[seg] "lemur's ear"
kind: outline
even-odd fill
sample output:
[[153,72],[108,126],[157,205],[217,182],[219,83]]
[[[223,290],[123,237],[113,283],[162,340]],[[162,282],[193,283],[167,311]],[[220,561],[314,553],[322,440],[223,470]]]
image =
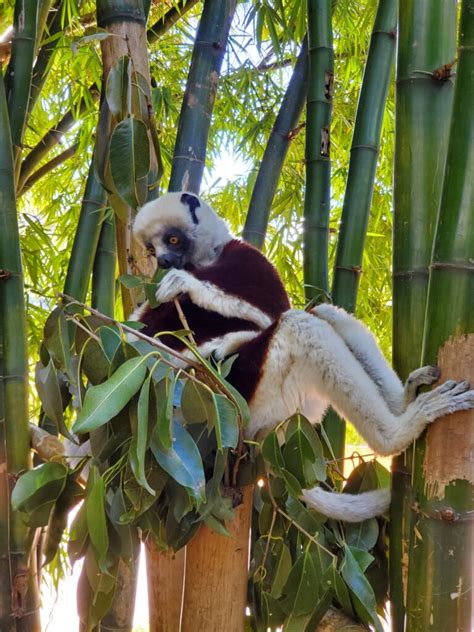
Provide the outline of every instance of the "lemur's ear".
[[198,224],[199,221],[196,215],[196,208],[201,206],[199,199],[194,195],[186,193],[183,193],[180,200],[183,204],[187,204],[189,206],[189,210],[194,224]]

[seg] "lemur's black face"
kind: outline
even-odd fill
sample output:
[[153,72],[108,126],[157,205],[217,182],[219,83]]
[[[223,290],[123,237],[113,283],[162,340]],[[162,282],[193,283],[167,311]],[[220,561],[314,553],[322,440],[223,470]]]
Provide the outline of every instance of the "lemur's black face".
[[185,264],[189,262],[193,251],[192,242],[183,230],[178,227],[168,227],[159,238],[159,245],[157,249],[151,242],[146,244],[147,249],[150,254],[157,257],[158,266],[162,269],[176,268],[181,269]]

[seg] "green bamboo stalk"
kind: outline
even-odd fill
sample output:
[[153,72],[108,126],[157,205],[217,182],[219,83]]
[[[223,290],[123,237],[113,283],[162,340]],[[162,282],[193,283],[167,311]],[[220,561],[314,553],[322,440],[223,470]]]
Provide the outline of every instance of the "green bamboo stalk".
[[[472,552],[472,516],[474,509],[474,481],[472,459],[472,413],[437,421],[415,445],[414,486],[418,509],[412,519],[412,528],[416,535],[410,545],[407,614],[407,629],[414,632],[431,629],[458,632],[470,630],[473,621]],[[430,275],[423,354],[423,363],[437,363],[439,350],[449,340],[451,373],[444,377],[473,379],[474,375],[474,312],[473,308],[474,286],[474,185],[473,176],[474,154],[474,118],[471,113],[474,100],[474,0],[463,0],[461,7],[457,73],[448,150],[439,217],[437,224]],[[464,433],[465,441],[460,446],[459,439]],[[458,364],[465,369],[457,369]]]
[[304,210],[304,275],[306,295],[307,299],[320,300],[329,293],[328,276],[328,248],[330,201],[330,126],[332,106],[334,56],[332,34],[331,0],[307,0],[308,20],[308,41],[309,55],[306,142],[305,158],[306,162],[306,188]]
[[14,163],[18,166],[18,161],[21,151],[23,135],[26,120],[31,83],[31,75],[36,43],[38,0],[16,0],[14,12],[14,32],[11,57],[5,78],[5,87],[7,99],[12,141],[13,145]]
[[10,537],[9,539],[10,507],[8,477],[6,462],[7,457],[6,452],[5,414],[4,397],[3,370],[3,352],[2,329],[0,326],[0,585],[2,588],[0,591],[0,629],[6,632],[10,632],[12,625],[10,595],[11,578],[9,552]]
[[199,0],[181,0],[175,4],[177,5],[172,7],[158,20],[150,27],[147,30],[147,38],[148,44],[153,44],[166,32],[176,24],[182,16],[186,14],[189,10],[197,4]]
[[253,189],[243,233],[243,239],[260,249],[263,247],[270,214],[271,207],[283,165],[293,136],[292,134],[298,124],[306,100],[307,88],[308,58],[307,40],[303,44],[266,146]]
[[82,302],[85,300],[93,267],[100,235],[106,200],[106,193],[94,174],[94,161],[92,157],[84,194],[77,228],[68,267],[64,288],[64,293]]
[[190,69],[180,115],[169,185],[169,191],[187,190],[198,193],[203,175],[209,130],[218,81],[227,43],[230,26],[235,10],[236,0],[205,0],[202,14],[195,41]]
[[117,260],[117,252],[115,234],[115,216],[109,214],[103,221],[100,233],[100,237],[94,261],[92,281],[92,306],[110,317],[114,317],[115,305],[115,283]]
[[[42,159],[46,156],[46,154],[60,142],[64,136],[73,126],[82,115],[89,109],[90,105],[87,100],[82,99],[77,112],[68,111],[54,127],[50,128],[33,149],[29,153],[22,162],[18,183],[18,189],[21,191],[29,177]],[[98,99],[100,93],[92,91],[91,94],[94,100]]]
[[[9,481],[30,467],[30,435],[28,421],[28,376],[26,318],[23,279],[15,197],[13,152],[4,82],[0,74],[0,168],[0,320],[3,344],[3,370],[0,387],[3,396],[4,418],[3,428],[5,443],[7,474]],[[9,534],[9,560],[11,572],[11,583],[1,589],[8,591],[12,598],[9,613],[0,613],[0,620],[17,613],[17,630],[39,630],[38,595],[34,578],[28,568],[28,551],[27,539],[28,531],[21,516],[16,512],[11,512],[8,528]]]
[[[30,113],[35,105],[47,78],[51,67],[50,62],[52,56],[56,51],[59,38],[43,44],[39,50],[33,67],[31,87],[28,109]],[[49,13],[45,29],[48,39],[52,38],[69,25],[69,21],[70,11],[62,12],[63,0],[60,0]],[[40,44],[41,33],[37,38],[37,44]]]
[[357,109],[346,188],[338,238],[332,288],[333,302],[351,312],[355,311],[356,300],[362,263],[362,258],[371,204],[380,143],[380,136],[386,100],[392,72],[396,40],[397,13],[398,5],[397,0],[380,0],[375,20]]
[[[397,70],[394,198],[393,301],[393,365],[402,379],[406,379],[411,370],[420,366],[428,280],[428,267],[430,262],[434,227],[439,206],[446,153],[452,100],[452,82],[435,79],[432,73],[455,58],[456,12],[454,3],[421,3],[414,0],[400,0],[399,21],[399,40]],[[410,508],[412,500],[409,488],[411,455],[409,451],[393,460],[390,556],[390,591],[393,631],[400,632],[405,629],[404,596],[410,533]]]

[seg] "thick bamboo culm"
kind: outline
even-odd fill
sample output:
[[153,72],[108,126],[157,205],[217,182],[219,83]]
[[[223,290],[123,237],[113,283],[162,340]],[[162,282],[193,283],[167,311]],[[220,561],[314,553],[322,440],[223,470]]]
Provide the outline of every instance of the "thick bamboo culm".
[[304,210],[304,280],[307,299],[321,300],[329,294],[328,275],[328,249],[330,202],[330,175],[331,171],[330,154],[330,126],[332,109],[334,57],[332,37],[331,0],[308,0],[308,50],[309,54],[305,157],[306,163],[306,186]]
[[235,10],[236,0],[205,0],[202,14],[196,37],[189,74],[180,114],[169,186],[169,191],[187,190],[199,193],[202,178],[204,170],[207,145],[213,107],[221,68],[227,43],[230,27]]
[[300,52],[264,152],[253,189],[243,232],[243,239],[260,249],[264,244],[271,208],[286,155],[292,139],[292,134],[297,126],[306,100],[307,90],[308,56],[307,41],[305,38]]
[[[0,75],[0,177],[0,188],[2,199],[0,206],[0,319],[2,350],[0,384],[2,404],[0,421],[1,433],[5,441],[3,448],[5,460],[0,463],[0,469],[6,472],[9,488],[15,477],[30,467],[30,434],[28,422],[28,372],[26,318],[23,277],[15,196],[14,169],[11,137],[3,77]],[[33,566],[29,564],[29,559],[31,541],[28,537],[28,530],[21,515],[11,511],[7,488],[6,506],[0,516],[0,534],[5,538],[1,546],[6,553],[10,571],[3,576],[9,582],[0,589],[9,595],[8,603],[0,602],[8,611],[0,611],[0,622],[7,621],[7,631],[11,626],[11,621],[16,617],[18,630],[29,630],[33,632],[40,629],[39,612],[39,599]]]
[[193,632],[199,630],[234,632],[242,632],[244,628],[245,612],[247,601],[247,587],[249,552],[249,540],[252,506],[253,487],[243,487],[243,503],[236,508],[234,520],[225,525],[232,537],[227,537],[216,533],[203,525],[188,545],[186,555],[186,567],[181,632]]
[[[472,410],[437,420],[415,444],[413,484],[417,505],[412,515],[407,596],[407,629],[416,632],[431,629],[459,632],[471,629],[473,618],[472,555],[472,516],[474,509],[474,471],[472,460],[474,437],[472,430],[474,415]],[[443,382],[447,379],[474,381],[474,261],[474,185],[472,170],[474,162],[474,119],[471,112],[474,99],[474,0],[463,0],[461,7],[457,71],[445,173],[431,265],[423,354],[423,363],[439,363]]]
[[149,606],[149,618],[150,632],[159,632],[174,631],[179,632],[181,623],[186,549],[184,548],[176,552],[163,553],[159,551],[154,543],[151,541],[146,543],[147,578]]
[[[452,102],[452,81],[434,77],[433,72],[455,59],[456,25],[456,6],[450,2],[434,4],[422,3],[411,0],[400,0],[399,17],[399,39],[397,68],[394,197],[393,294],[393,364],[400,377],[405,380],[410,371],[420,366],[429,272],[433,236],[440,200],[446,154]],[[393,632],[405,631],[405,616],[406,580],[409,550],[411,506],[410,480],[412,455],[410,450],[392,461],[392,498],[390,528],[390,592]]]

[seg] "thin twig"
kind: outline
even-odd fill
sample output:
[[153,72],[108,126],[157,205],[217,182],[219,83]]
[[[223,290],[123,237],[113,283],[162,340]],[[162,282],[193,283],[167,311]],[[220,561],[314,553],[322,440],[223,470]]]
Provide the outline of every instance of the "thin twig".
[[174,300],[175,307],[178,313],[178,315],[185,329],[189,332],[188,336],[190,340],[193,345],[197,346],[191,329],[188,323],[184,313],[182,309],[178,299],[174,297],[173,301]]

